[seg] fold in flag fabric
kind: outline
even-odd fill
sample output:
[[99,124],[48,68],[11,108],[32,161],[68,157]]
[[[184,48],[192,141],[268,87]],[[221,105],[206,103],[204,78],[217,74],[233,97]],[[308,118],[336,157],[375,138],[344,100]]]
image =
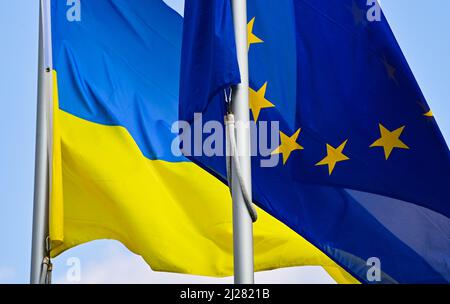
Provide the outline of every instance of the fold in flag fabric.
[[[231,85],[240,84],[240,75],[239,68],[236,58],[236,47],[231,8],[231,1],[217,0],[210,1],[185,1],[185,11],[183,39],[189,42],[183,45],[183,62],[181,66],[180,99],[181,110],[179,116],[181,121],[193,121],[194,113],[201,113],[211,102],[215,96],[223,97],[223,90]],[[190,77],[196,78],[186,81]],[[197,87],[192,87],[193,83]],[[196,100],[196,102],[189,101]]]
[[[250,72],[250,111],[254,122],[280,122],[279,144],[271,153],[283,159],[275,167],[262,167],[260,161],[265,157],[258,155],[252,158],[253,199],[258,206],[285,224],[320,250],[361,283],[450,283],[450,162],[449,151],[421,91],[383,14],[379,15],[379,21],[368,21],[367,12],[377,18],[377,4],[367,5],[365,0],[284,0],[248,0],[248,45]],[[202,112],[204,117],[221,121],[224,110],[223,83],[216,84],[215,80],[229,77],[221,68],[207,73],[210,79],[205,79],[203,72],[216,66],[201,54],[222,54],[209,35],[202,35],[203,24],[197,22],[199,1],[188,0],[186,4],[182,60],[180,117],[189,121],[196,111]],[[225,157],[190,156],[191,160],[224,181],[226,181]],[[200,46],[210,49],[197,53],[190,50]],[[229,58],[213,58],[229,64]],[[197,88],[209,88],[208,94]],[[220,6],[221,1],[211,1]]]
[[[181,17],[161,1],[123,0],[80,1],[79,18],[68,18],[71,7],[64,1],[52,1],[52,38],[55,75],[55,94],[53,120],[52,174],[50,212],[50,237],[52,241],[52,257],[72,247],[96,239],[116,239],[143,257],[154,270],[213,276],[233,275],[231,200],[227,186],[214,176],[184,157],[173,153],[171,146],[177,135],[171,131],[174,123],[178,120],[181,46],[183,26]],[[261,270],[300,265],[322,265],[338,282],[356,282],[353,278],[329,257],[279,220],[263,210],[259,210],[260,218],[254,227],[255,269]],[[196,87],[202,97],[207,104],[215,89],[239,82],[234,73],[237,69],[233,44],[221,45],[229,36],[231,24],[228,2],[223,2],[212,17],[198,16],[207,20],[205,31],[209,40],[202,53],[214,67],[198,70],[207,73],[208,81],[219,71],[210,87]],[[209,43],[213,43],[221,49],[208,54]],[[222,56],[229,58],[221,62]]]

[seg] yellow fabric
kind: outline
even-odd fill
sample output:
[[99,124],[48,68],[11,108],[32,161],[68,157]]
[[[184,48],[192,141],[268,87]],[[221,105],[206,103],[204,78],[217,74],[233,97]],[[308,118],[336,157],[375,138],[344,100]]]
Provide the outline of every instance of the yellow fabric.
[[61,140],[59,116],[58,88],[57,83],[57,76],[56,71],[53,70],[52,75],[52,95],[53,99],[52,116],[52,130],[53,134],[51,142],[52,143],[51,150],[51,170],[50,181],[51,179],[50,188],[50,216],[49,214],[50,222],[50,233],[51,234],[56,246],[58,241],[62,241],[64,232],[62,228],[63,226],[63,196],[62,173],[61,144]]
[[334,280],[340,284],[360,284],[360,282],[353,277],[347,272],[345,270],[338,266],[326,266],[325,264],[324,268],[327,272]]
[[[52,200],[50,218],[53,257],[74,246],[97,239],[112,239],[120,241],[132,251],[141,255],[154,270],[213,276],[232,276],[232,231],[231,200],[227,187],[204,170],[192,163],[173,163],[157,160],[150,160],[143,156],[130,134],[122,127],[95,124],[59,110],[54,114],[58,116],[58,127],[61,135],[62,175],[61,190],[53,188],[53,192],[63,190],[63,205]],[[301,265],[324,265],[327,271],[339,273],[335,278],[340,282],[351,282],[348,277],[341,275],[344,271],[325,255],[286,226],[259,208],[259,218],[254,227],[255,269],[262,270]]]

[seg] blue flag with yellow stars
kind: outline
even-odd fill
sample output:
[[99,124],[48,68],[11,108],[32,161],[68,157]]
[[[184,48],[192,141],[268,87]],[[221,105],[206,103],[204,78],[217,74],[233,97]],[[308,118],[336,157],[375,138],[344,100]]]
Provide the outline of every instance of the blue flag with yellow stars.
[[[250,77],[250,113],[257,126],[262,122],[279,122],[279,144],[271,153],[281,159],[275,167],[263,167],[258,152],[252,159],[253,198],[255,203],[313,244],[359,281],[365,283],[450,283],[450,162],[449,151],[432,114],[384,15],[376,2],[369,4],[364,0],[283,0],[248,0],[248,49]],[[196,73],[201,65],[210,63],[198,54],[186,51],[193,44],[208,48],[210,54],[223,54],[223,49],[215,52],[217,44],[205,42],[204,35],[191,35],[204,25],[188,19],[195,17],[187,0],[182,57],[182,66],[186,72],[181,79],[180,118],[193,117],[192,109],[200,110],[207,119],[222,120],[224,102],[223,93],[208,75]],[[192,160],[225,181],[225,159],[220,157],[190,156]],[[203,82],[206,93],[198,89]],[[229,63],[229,58],[214,58]]]

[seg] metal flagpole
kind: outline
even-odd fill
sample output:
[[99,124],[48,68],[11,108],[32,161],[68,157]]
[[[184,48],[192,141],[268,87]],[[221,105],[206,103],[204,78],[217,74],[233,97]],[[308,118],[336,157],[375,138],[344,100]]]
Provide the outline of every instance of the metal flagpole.
[[[240,164],[240,173],[245,187],[251,196],[251,173],[250,150],[249,106],[249,84],[248,61],[247,30],[247,13],[246,0],[232,0],[232,7],[237,54],[240,70],[241,78],[241,82],[233,91],[232,113],[234,113],[236,125],[236,138],[237,154]],[[252,220],[243,198],[238,173],[234,165],[232,166],[232,188],[233,210],[233,237],[234,259],[234,280],[236,284],[254,284],[253,235],[253,231]]]
[[45,267],[46,258],[48,254],[48,212],[49,190],[49,106],[51,99],[51,56],[50,37],[49,33],[50,27],[49,19],[50,7],[50,2],[47,0],[39,0],[39,43],[38,76],[37,112],[36,135],[35,166],[35,175],[34,196],[33,219],[31,266],[30,283],[34,284],[45,283],[45,276],[42,275]]

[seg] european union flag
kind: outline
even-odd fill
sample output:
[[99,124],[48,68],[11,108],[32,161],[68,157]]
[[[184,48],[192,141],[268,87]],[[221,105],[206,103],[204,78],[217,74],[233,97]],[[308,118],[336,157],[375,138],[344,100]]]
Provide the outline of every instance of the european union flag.
[[[248,41],[250,68],[250,109],[254,121],[280,121],[280,145],[272,151],[283,159],[275,168],[260,167],[260,156],[252,157],[253,197],[256,204],[286,224],[321,250],[362,283],[450,283],[450,162],[449,151],[422,93],[383,14],[377,15],[377,3],[368,6],[365,0],[248,0]],[[203,112],[206,117],[222,120],[223,97],[222,86],[203,86],[208,93],[199,93],[198,78],[211,85],[210,75],[195,74],[199,66],[211,64],[205,58],[185,51],[193,44],[207,48],[211,54],[221,54],[214,43],[208,43],[203,35],[185,35],[205,26],[188,19],[195,17],[187,0],[182,60],[186,73],[182,73],[181,88],[193,88],[181,92],[180,114],[182,118],[191,117],[193,108]],[[192,156],[193,160],[226,181],[225,160],[220,157],[207,158]],[[229,60],[218,56],[214,60]]]

